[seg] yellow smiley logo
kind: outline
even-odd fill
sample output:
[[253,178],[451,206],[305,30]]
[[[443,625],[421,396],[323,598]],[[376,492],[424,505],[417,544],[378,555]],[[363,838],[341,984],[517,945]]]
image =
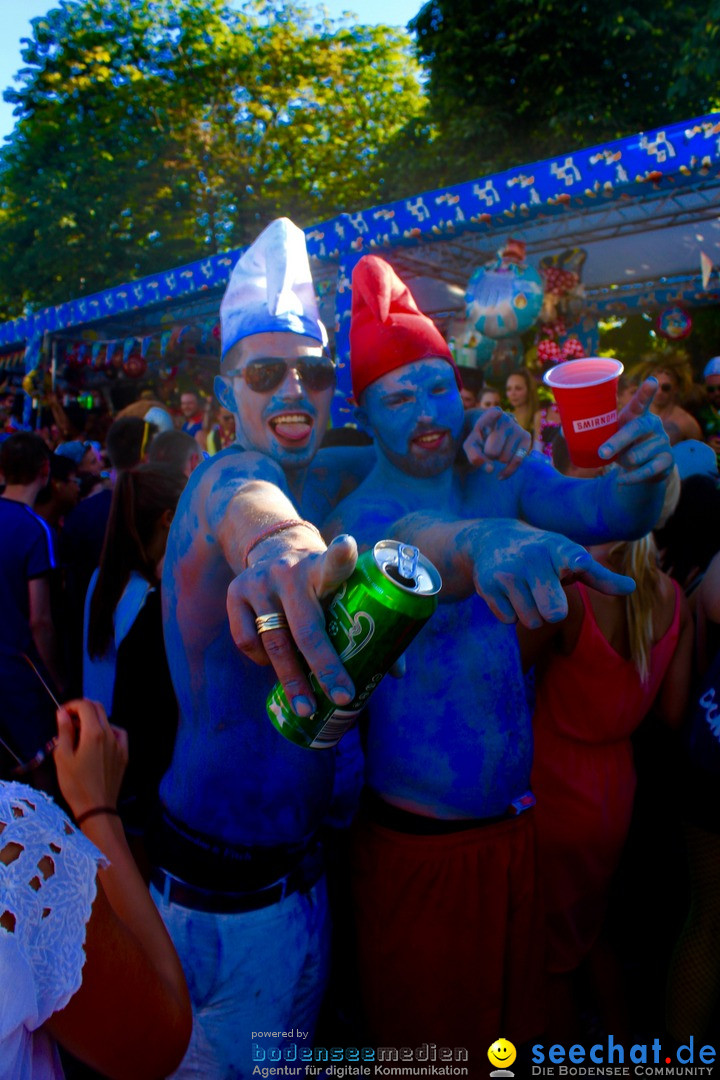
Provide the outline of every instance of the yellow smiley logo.
[[496,1067],[501,1068],[507,1068],[513,1064],[516,1058],[517,1054],[515,1046],[506,1039],[500,1038],[491,1045],[488,1051],[488,1057],[491,1064]]

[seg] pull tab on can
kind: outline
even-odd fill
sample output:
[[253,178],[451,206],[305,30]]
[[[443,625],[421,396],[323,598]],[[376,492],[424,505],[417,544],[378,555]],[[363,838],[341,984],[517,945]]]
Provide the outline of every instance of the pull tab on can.
[[411,544],[396,544],[396,558],[388,560],[385,564],[385,571],[392,580],[406,588],[414,589],[417,583],[418,569],[420,554],[418,549]]
[[414,583],[416,579],[419,556],[419,550],[414,546],[407,544],[400,544],[398,551],[398,572],[400,577],[405,579]]

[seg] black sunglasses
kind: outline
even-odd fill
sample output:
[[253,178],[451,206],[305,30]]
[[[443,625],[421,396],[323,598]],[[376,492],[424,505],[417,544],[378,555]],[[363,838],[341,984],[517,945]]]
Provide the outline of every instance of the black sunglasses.
[[226,373],[230,377],[242,377],[252,391],[262,393],[272,391],[282,384],[290,368],[295,369],[303,382],[310,391],[323,391],[334,385],[335,379],[335,364],[329,356],[287,358],[263,357],[251,360],[242,368]]
[[660,383],[659,388],[660,390],[667,393],[673,391],[673,385],[670,383]]

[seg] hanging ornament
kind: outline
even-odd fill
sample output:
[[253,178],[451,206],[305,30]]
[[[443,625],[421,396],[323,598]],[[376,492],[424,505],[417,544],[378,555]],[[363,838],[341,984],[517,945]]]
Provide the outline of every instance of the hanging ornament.
[[69,368],[74,371],[78,371],[86,366],[86,362],[85,347],[76,342],[65,355],[66,362]]
[[135,379],[144,375],[147,369],[147,362],[137,351],[130,354],[122,363],[122,367],[124,372],[127,377]]
[[684,339],[691,333],[692,321],[690,315],[679,306],[671,306],[660,312],[657,321],[657,329],[659,334],[667,340],[676,341]]
[[583,248],[567,249],[559,254],[545,256],[540,260],[539,269],[545,291],[540,318],[542,324],[554,324],[562,318],[577,320],[583,308],[585,294],[581,279],[582,270],[587,256]]
[[39,369],[34,368],[23,377],[22,384],[22,388],[26,394],[33,398],[38,395],[42,382],[42,375]]
[[161,382],[168,382],[176,377],[177,373],[177,366],[165,364],[161,363],[158,369],[158,376]]
[[525,244],[516,240],[510,240],[495,261],[475,270],[468,283],[465,299],[467,317],[481,334],[492,339],[500,339],[523,333],[535,323],[541,310],[543,299],[543,286],[541,278],[537,271],[525,262]]
[[561,361],[562,357],[562,352],[558,343],[554,340],[548,338],[537,343],[537,355],[539,362],[543,365],[555,364]]

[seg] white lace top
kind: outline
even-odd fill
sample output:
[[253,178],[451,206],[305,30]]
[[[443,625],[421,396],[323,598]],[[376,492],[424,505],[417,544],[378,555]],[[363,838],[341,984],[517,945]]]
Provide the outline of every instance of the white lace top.
[[53,1080],[63,1075],[54,1042],[41,1027],[54,1011],[64,1007],[80,986],[84,961],[85,929],[96,894],[97,866],[107,865],[103,855],[71,823],[50,797],[21,783],[0,781],[0,1080]]

